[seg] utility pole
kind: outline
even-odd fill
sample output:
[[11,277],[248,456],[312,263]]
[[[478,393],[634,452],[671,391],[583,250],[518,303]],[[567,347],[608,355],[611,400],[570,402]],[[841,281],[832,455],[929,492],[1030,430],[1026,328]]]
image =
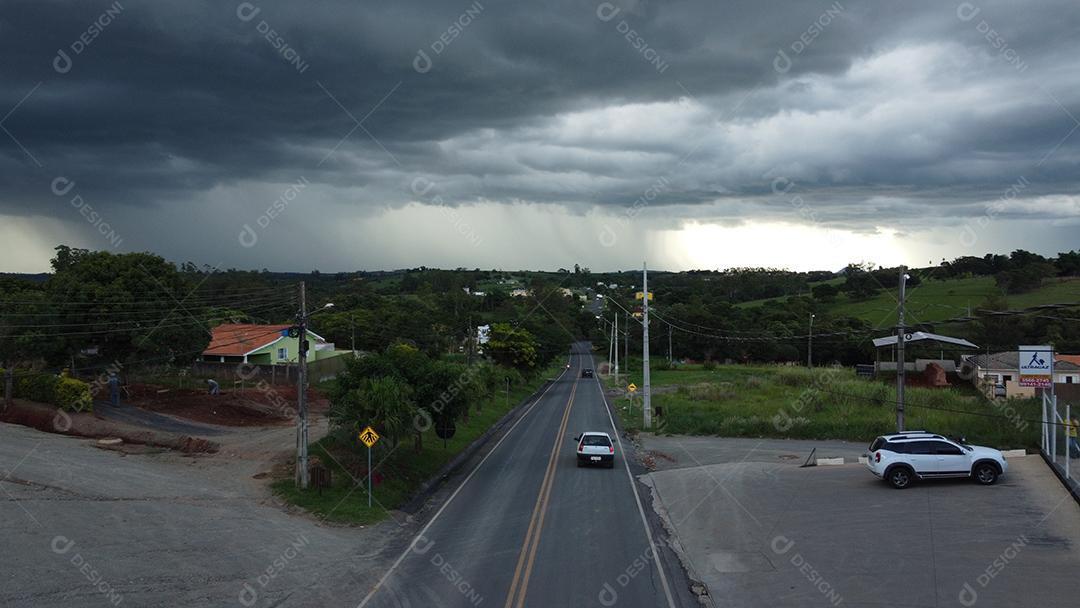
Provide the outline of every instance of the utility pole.
[[472,318],[470,314],[468,318],[467,337],[467,349],[466,353],[467,357],[467,366],[471,366],[473,362],[473,350],[474,346],[473,331]]
[[[624,356],[622,360],[625,364],[629,365],[629,350],[628,345],[630,322],[629,323],[630,317],[628,313],[625,316],[625,329],[623,333],[624,341]],[[617,349],[617,342],[616,347]]]
[[298,347],[298,413],[296,483],[302,491],[309,487],[307,410],[306,397],[306,338],[307,318],[305,282],[301,281],[299,286],[300,308],[298,319],[299,334]]
[[[609,364],[608,367],[608,377],[611,377],[614,367],[613,350],[614,340],[614,329],[609,333],[609,351],[607,360]],[[605,318],[604,320],[605,324],[607,323]]]
[[614,361],[614,369],[617,383],[619,378],[618,333],[618,326],[617,319],[618,317],[617,312],[613,315],[614,321],[613,329]]
[[813,323],[816,316],[815,314],[810,314],[810,321],[808,339],[808,346],[807,365],[809,369],[813,367],[812,351]]
[[643,262],[643,380],[643,425],[646,430],[652,428],[652,420],[650,378],[649,337],[649,295],[647,277],[647,267]]
[[351,350],[353,353],[354,358],[355,356],[356,347],[355,342],[355,318],[353,313],[350,313],[350,317],[351,343]]
[[906,336],[905,317],[906,295],[906,282],[910,278],[906,271],[906,267],[902,266],[900,271],[899,286],[899,300],[897,334],[897,403],[896,410],[897,432],[903,432],[905,427],[905,382],[906,372],[905,349]]

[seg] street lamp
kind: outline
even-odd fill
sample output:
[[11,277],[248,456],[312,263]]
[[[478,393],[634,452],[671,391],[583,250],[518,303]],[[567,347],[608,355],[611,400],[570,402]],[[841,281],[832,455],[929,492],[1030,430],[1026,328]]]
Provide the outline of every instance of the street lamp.
[[812,368],[812,341],[813,323],[816,316],[815,314],[811,314],[810,317],[809,327],[808,342],[808,347],[807,364],[808,368]]

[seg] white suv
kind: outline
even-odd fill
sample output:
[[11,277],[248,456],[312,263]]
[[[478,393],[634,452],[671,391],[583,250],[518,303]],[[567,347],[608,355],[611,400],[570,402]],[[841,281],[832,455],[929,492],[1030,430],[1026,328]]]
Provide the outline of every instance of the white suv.
[[888,482],[897,489],[907,488],[915,479],[970,477],[983,485],[992,485],[1007,469],[1007,463],[1001,452],[995,449],[968,445],[963,440],[956,442],[942,436],[921,431],[911,431],[904,433],[877,437],[869,448],[867,465],[871,472]]

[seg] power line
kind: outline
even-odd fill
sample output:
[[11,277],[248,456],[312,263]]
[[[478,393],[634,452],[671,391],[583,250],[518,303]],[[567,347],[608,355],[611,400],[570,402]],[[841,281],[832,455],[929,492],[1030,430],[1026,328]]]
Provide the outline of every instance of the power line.
[[[200,354],[204,353],[206,348],[198,350],[175,353],[160,357],[142,358],[132,364],[120,364],[126,367],[129,365],[137,365],[171,360],[185,355]],[[242,339],[232,342],[217,345],[216,348],[221,348],[245,343],[249,343],[253,340],[263,337],[282,333],[280,329],[276,329],[253,335],[246,336]],[[72,373],[107,369],[114,365],[114,363],[104,363],[100,364],[78,368],[69,368]],[[23,373],[15,373],[14,377],[18,378],[51,375],[55,375],[59,372],[55,370]]]
[[[110,321],[98,321],[94,320],[75,323],[37,324],[0,324],[0,327],[11,328],[41,328],[64,327],[83,327],[87,326],[131,324],[149,322],[157,320],[163,320],[155,316],[145,316],[162,312],[160,311],[137,313],[146,317],[137,319]],[[252,310],[262,310],[282,306],[295,300],[283,300],[272,302],[267,300],[239,311],[244,312]],[[78,315],[97,316],[97,313],[61,313],[49,316],[73,316]],[[177,307],[174,306],[172,310],[168,311],[166,317],[178,314]],[[205,308],[197,307],[191,307],[197,310],[209,310],[216,307]],[[0,315],[1,316],[20,316],[18,315]],[[189,313],[192,309],[185,307]]]
[[[281,290],[270,290],[266,292],[247,294],[227,294],[202,298],[186,298],[181,294],[166,294],[169,298],[159,298],[117,301],[106,299],[91,301],[68,301],[60,302],[48,299],[30,300],[6,300],[0,301],[0,306],[7,307],[14,305],[34,306],[52,309],[61,309],[83,307],[117,307],[121,305],[125,305],[138,308],[156,304],[170,305],[179,302],[192,305],[211,305],[248,300],[253,298],[268,297],[279,294]],[[49,297],[57,297],[59,294],[49,294]]]
[[[202,318],[189,315],[190,319],[173,323],[163,323],[173,316],[180,317],[184,315],[178,311],[172,311],[169,315],[155,323],[151,321],[136,321],[145,324],[140,326],[69,332],[34,332],[18,334],[10,334],[2,337],[10,339],[19,338],[35,338],[58,337],[100,335],[117,334],[164,328],[172,328],[204,324],[215,319],[214,315]],[[86,323],[78,326],[93,327],[101,324],[97,323]],[[264,306],[270,308],[277,308],[279,304]],[[252,310],[262,310],[262,308],[253,308]]]

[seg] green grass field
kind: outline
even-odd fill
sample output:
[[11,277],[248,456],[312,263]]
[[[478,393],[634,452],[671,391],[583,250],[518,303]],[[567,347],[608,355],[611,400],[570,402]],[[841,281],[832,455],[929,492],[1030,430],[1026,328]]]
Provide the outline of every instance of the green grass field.
[[367,508],[366,471],[366,450],[354,437],[344,438],[334,433],[311,445],[310,454],[317,457],[332,470],[333,485],[320,493],[313,489],[303,492],[297,489],[291,477],[279,479],[272,484],[273,491],[286,502],[301,507],[326,521],[354,524],[371,524],[389,517],[389,510],[397,508],[414,494],[419,486],[488,429],[512,408],[535,391],[542,383],[562,372],[562,364],[556,364],[544,371],[533,381],[511,390],[508,402],[504,392],[495,393],[485,401],[479,412],[472,412],[468,423],[458,422],[454,437],[444,443],[431,429],[423,435],[423,451],[415,452],[412,440],[404,441],[394,449],[384,443],[373,451],[374,469],[382,474],[385,479],[373,491],[373,507]]
[[[907,296],[908,321],[912,323],[934,322],[965,315],[969,306],[974,310],[979,308],[988,296],[999,292],[992,277],[976,277],[964,279],[939,280],[929,279],[917,286],[909,288]],[[897,323],[896,300],[896,288],[890,284],[887,289],[866,300],[854,301],[843,294],[825,308],[829,315],[861,318],[879,327],[893,326]],[[1008,306],[1014,310],[1044,304],[1075,302],[1080,300],[1080,278],[1048,279],[1041,288],[1028,293],[1007,296]],[[785,297],[741,303],[739,307],[750,307],[761,306],[770,301],[784,301]],[[838,279],[833,282],[838,285],[843,281]]]
[[[812,439],[838,439],[870,442],[876,435],[895,431],[895,388],[887,382],[857,378],[852,371],[764,366],[721,366],[709,371],[697,365],[652,373],[653,405],[663,408],[664,415],[656,430],[664,434],[679,434]],[[1005,449],[1036,446],[1038,441],[1038,424],[1029,421],[1040,418],[1040,407],[1036,401],[1011,401],[1007,404],[988,402],[970,387],[937,390],[910,387],[906,392],[907,429],[922,429],[951,436],[963,436],[972,442]],[[614,400],[628,430],[641,430],[640,397],[631,412],[625,399]],[[631,381],[641,386],[640,370],[630,376]]]

